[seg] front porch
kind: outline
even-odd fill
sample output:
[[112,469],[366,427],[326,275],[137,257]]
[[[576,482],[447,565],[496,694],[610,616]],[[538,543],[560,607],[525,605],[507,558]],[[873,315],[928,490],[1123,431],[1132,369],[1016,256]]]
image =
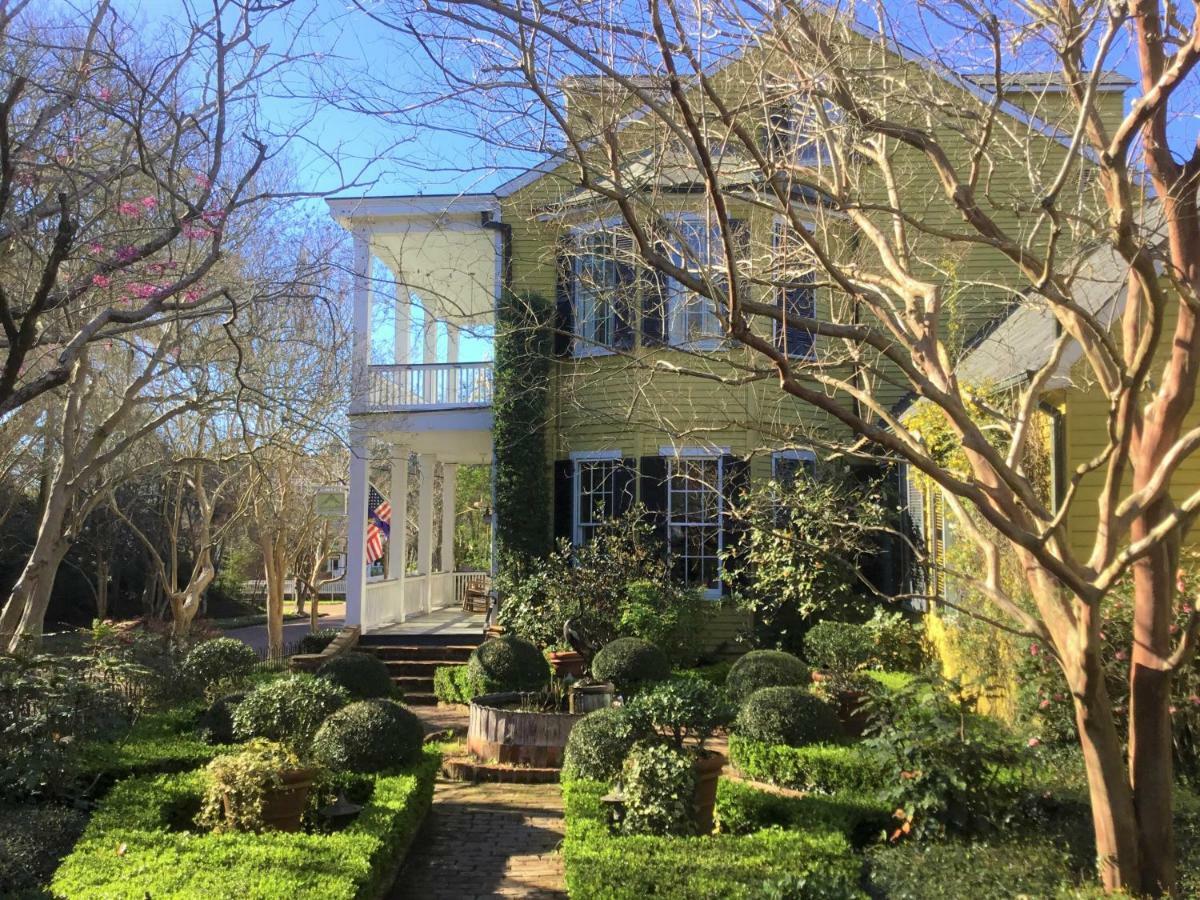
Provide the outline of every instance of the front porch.
[[483,632],[486,614],[483,610],[467,611],[468,590],[487,592],[490,588],[490,575],[479,572],[436,572],[431,575],[411,574],[404,577],[367,581],[361,615],[362,632],[369,635],[390,634],[397,635],[476,634]]
[[402,642],[412,639],[433,638],[464,638],[481,635],[484,630],[486,615],[482,613],[468,612],[461,609],[449,607],[411,616],[403,622],[382,625],[370,631],[369,638],[372,643],[379,644],[391,643],[390,639],[398,639]]

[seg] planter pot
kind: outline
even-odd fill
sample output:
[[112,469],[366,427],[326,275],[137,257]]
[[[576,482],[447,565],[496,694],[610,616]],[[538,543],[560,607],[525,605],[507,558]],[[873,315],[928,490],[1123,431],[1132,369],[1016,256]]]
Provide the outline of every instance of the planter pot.
[[838,717],[848,735],[856,738],[862,736],[869,723],[869,716],[863,704],[867,696],[865,691],[850,689],[846,689],[835,692],[835,701]]
[[571,712],[577,714],[585,714],[592,711],[612,706],[616,688],[611,684],[606,683],[572,687],[569,696],[569,707]]
[[577,678],[581,677],[586,670],[586,661],[582,654],[572,650],[570,651],[554,651],[549,654],[549,660],[556,677],[563,678],[570,676]]
[[[287,832],[295,832],[299,831],[309,792],[317,773],[316,769],[294,769],[282,771],[281,776],[282,784],[266,793],[263,805],[262,818],[265,826],[269,829]],[[224,797],[225,813],[229,814],[229,799]]]
[[696,780],[693,798],[693,807],[698,834],[706,835],[712,832],[714,824],[714,813],[718,781],[727,759],[720,753],[710,752],[692,761]]
[[583,715],[552,711],[528,711],[512,707],[522,701],[522,694],[513,692],[479,696],[471,701],[467,739],[468,751],[479,761],[538,768],[561,768],[563,754],[571,728]]

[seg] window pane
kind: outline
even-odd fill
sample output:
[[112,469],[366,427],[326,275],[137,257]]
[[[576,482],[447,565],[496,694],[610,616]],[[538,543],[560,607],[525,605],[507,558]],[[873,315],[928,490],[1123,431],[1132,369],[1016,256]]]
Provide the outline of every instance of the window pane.
[[603,521],[613,516],[617,508],[617,467],[620,463],[616,460],[578,461],[576,482],[578,486],[576,530],[577,539],[580,545],[587,543]]
[[719,589],[722,502],[720,461],[713,459],[676,459],[669,462],[669,510],[668,533],[673,570],[676,577],[693,586]]

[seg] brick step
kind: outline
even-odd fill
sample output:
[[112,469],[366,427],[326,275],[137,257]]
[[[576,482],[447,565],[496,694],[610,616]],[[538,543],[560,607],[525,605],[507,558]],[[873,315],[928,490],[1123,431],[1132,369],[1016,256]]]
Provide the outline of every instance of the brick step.
[[371,652],[384,661],[412,662],[419,661],[435,661],[444,663],[465,662],[476,647],[469,645],[450,645],[384,646],[359,644],[360,649]]
[[402,689],[406,695],[410,693],[432,693],[434,689],[434,684],[432,676],[427,677],[421,676],[393,676],[392,682]]
[[465,666],[465,662],[458,660],[389,660],[384,662],[392,677],[409,676],[420,676],[432,679],[438,668]]
[[432,692],[427,693],[423,692],[421,693],[405,694],[403,701],[404,704],[410,706],[435,706],[438,702],[436,697]]

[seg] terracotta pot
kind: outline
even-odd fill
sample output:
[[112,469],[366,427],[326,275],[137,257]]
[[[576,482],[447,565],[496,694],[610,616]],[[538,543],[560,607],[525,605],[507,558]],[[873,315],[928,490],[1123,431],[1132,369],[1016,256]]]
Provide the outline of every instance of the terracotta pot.
[[[269,829],[287,832],[296,832],[300,830],[301,821],[311,787],[317,773],[314,768],[284,770],[281,774],[282,784],[266,793],[263,805],[262,818],[265,826]],[[224,800],[226,814],[229,815],[229,799],[227,795]]]
[[549,655],[549,660],[556,677],[563,678],[570,676],[577,678],[581,677],[586,670],[586,660],[581,654],[572,650],[567,651],[552,651]]
[[862,703],[868,695],[865,691],[850,689],[836,691],[836,701],[838,717],[849,737],[861,737],[869,723],[870,717]]
[[811,681],[814,683],[821,683],[830,680],[832,676],[828,673],[817,670],[813,670],[810,675]]
[[696,779],[693,797],[693,807],[698,834],[705,835],[712,833],[714,825],[714,813],[718,782],[721,773],[726,762],[726,758],[721,753],[710,752],[693,760],[693,768]]
[[572,713],[585,713],[612,706],[616,690],[612,684],[605,683],[572,687],[569,696],[569,708]]

